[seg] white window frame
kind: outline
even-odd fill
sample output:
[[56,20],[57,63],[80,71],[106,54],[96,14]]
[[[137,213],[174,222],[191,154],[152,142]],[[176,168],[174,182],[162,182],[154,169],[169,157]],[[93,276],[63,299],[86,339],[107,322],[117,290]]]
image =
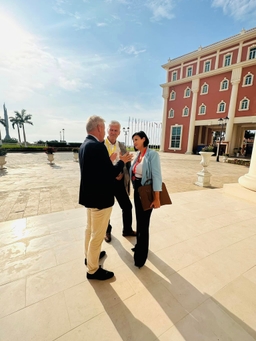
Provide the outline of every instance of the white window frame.
[[171,108],[168,113],[168,118],[174,118],[174,109]]
[[[217,113],[225,113],[226,109],[226,103],[222,100],[218,105],[217,109]],[[224,109],[223,107],[224,110],[222,110],[224,111],[220,110],[223,105]]]
[[[243,80],[243,84],[242,87],[252,86],[253,85],[254,75],[250,72],[249,72],[244,76]],[[251,78],[251,82],[250,84],[246,84],[248,76],[252,77]]]
[[[204,63],[204,72],[208,72],[211,71],[211,60],[206,60]],[[210,69],[206,70],[206,64],[207,66],[209,62],[209,68]]]
[[176,98],[176,93],[173,89],[170,94],[169,102],[170,101],[174,101]]
[[[220,91],[224,91],[228,90],[229,86],[229,80],[226,78],[225,78],[221,81],[220,86]],[[224,81],[226,83],[227,81],[227,88],[223,88]]]
[[[209,89],[209,85],[205,82],[201,87],[201,93],[199,93],[203,95],[208,94]],[[205,92],[203,92],[203,90],[205,86],[207,87],[207,91]]]
[[[177,71],[173,71],[172,74],[172,81],[177,81]],[[174,78],[175,78],[175,79],[174,80]]]
[[[248,58],[246,59],[251,60],[256,58],[256,45],[255,44],[253,45],[252,46],[248,48]],[[250,58],[251,56],[251,52],[253,54],[253,56],[254,57]],[[252,50],[254,50],[253,53],[252,52]]]
[[[198,115],[205,115],[206,113],[206,105],[203,103],[199,106],[199,110]],[[205,108],[204,112],[201,112],[202,108],[203,106]]]
[[[175,124],[170,127],[170,136],[169,149],[172,150],[181,150],[182,135],[183,131],[183,126],[181,125]],[[179,146],[178,147],[176,146],[172,146],[172,142],[173,130],[175,128],[180,128],[179,142]]]
[[[182,114],[183,117],[188,117],[189,115],[189,109],[186,105],[183,109]],[[187,113],[187,114],[184,113],[188,112]]]
[[[187,87],[184,92],[184,98],[186,98],[190,97],[191,93],[191,89],[188,87]],[[189,93],[187,96],[187,91],[189,91]]]
[[[227,53],[229,54],[224,55],[223,63],[223,67],[226,67],[231,65],[232,63],[232,53]],[[229,60],[231,62],[227,65],[226,66],[226,61],[229,56]]]
[[186,71],[186,75],[187,77],[191,77],[193,74],[193,66],[188,66],[190,67],[187,67]]
[[[240,102],[239,107],[239,111],[248,111],[249,109],[250,100],[248,98],[244,97]],[[243,104],[246,100],[247,104],[247,107],[245,108],[243,108]]]

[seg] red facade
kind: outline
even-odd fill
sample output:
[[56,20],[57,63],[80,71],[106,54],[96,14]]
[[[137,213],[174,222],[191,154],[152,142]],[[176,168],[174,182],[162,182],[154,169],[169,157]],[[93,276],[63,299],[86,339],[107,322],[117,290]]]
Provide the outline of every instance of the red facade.
[[[229,146],[237,144],[240,138],[237,134],[242,134],[244,129],[256,129],[256,122],[249,117],[256,117],[256,29],[252,29],[225,40],[169,61],[164,67],[168,74],[168,82],[162,85],[165,90],[165,108],[163,125],[164,129],[164,144],[161,148],[165,151],[183,153],[194,151],[200,143],[211,143],[213,134],[220,129],[218,120],[228,117],[234,126],[229,127],[228,140]],[[186,93],[189,88],[191,94]]]

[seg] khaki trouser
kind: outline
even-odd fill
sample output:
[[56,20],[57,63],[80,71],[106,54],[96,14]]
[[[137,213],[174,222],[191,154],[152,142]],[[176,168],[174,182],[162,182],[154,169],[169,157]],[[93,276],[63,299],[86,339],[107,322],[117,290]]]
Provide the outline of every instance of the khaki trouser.
[[99,266],[99,258],[101,250],[101,246],[105,236],[112,209],[112,207],[100,210],[95,208],[87,208],[87,224],[85,232],[85,258],[87,258],[87,265],[89,274],[94,274],[98,270]]

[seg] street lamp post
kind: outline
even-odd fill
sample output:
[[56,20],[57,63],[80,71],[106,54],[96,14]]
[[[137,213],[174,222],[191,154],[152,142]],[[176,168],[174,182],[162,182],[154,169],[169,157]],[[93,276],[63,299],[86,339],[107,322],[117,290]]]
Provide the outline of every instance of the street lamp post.
[[129,127],[125,128],[123,128],[123,130],[125,137],[125,146],[127,146],[127,135],[129,131]]
[[219,157],[221,145],[223,131],[226,126],[229,119],[228,117],[224,117],[226,118],[221,118],[218,120],[219,124],[221,127],[220,136],[219,143],[217,151],[216,162],[219,162]]

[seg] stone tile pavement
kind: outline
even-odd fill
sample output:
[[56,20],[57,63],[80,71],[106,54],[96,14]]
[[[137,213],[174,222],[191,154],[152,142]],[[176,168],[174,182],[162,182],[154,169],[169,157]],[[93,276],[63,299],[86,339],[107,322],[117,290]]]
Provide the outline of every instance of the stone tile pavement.
[[[64,153],[58,152],[54,155],[55,158],[53,166],[48,161],[45,153],[8,153],[6,160],[7,160],[6,169],[0,171],[0,221],[5,221],[66,210],[81,207],[78,203],[78,193],[80,176],[78,163],[73,161],[73,156],[71,152]],[[205,188],[198,187],[194,184],[197,179],[197,172],[203,168],[200,164],[201,155],[184,155],[178,154],[160,153],[163,178],[170,193],[205,190]],[[222,188],[224,183],[237,183],[238,178],[248,172],[247,167],[220,162],[215,162],[215,157],[212,156],[210,165],[208,169],[212,175],[211,182],[212,188]]]
[[55,153],[55,165],[49,166],[45,154],[8,154],[7,169],[0,172],[0,206],[1,210],[0,237],[0,341],[85,341],[89,340],[104,341],[256,341],[256,193],[242,188],[237,183],[237,179],[249,170],[245,167],[223,163],[216,163],[213,156],[208,170],[212,173],[212,189],[207,189],[193,185],[197,178],[196,173],[201,169],[199,155],[186,155],[160,154],[164,179],[171,195],[173,204],[153,211],[150,227],[150,248],[148,260],[143,268],[139,269],[134,266],[132,248],[136,238],[123,238],[121,232],[121,212],[116,202],[111,216],[113,238],[110,244],[103,242],[103,248],[107,254],[101,261],[102,266],[114,272],[115,278],[105,282],[87,281],[83,250],[86,210],[77,204],[79,180],[79,165],[72,161],[72,153]]

